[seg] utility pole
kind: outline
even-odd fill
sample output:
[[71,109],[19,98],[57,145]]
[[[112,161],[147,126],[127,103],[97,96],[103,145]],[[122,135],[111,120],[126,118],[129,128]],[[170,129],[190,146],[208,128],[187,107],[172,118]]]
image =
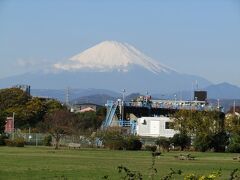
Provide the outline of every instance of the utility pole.
[[146,90],[146,102],[147,102],[149,94],[148,90],[147,92]]
[[28,138],[29,143],[30,143],[31,137],[31,127],[29,127]]
[[217,99],[217,108],[220,109],[220,99]]
[[200,89],[198,87],[198,81],[196,79],[196,90]]
[[36,133],[35,139],[36,137],[35,142],[36,140],[36,146],[38,146],[38,135],[37,137],[38,133]]
[[122,122],[124,119],[124,104],[125,94],[126,90],[124,88],[122,91],[123,95],[122,93],[123,98],[122,96],[123,99],[122,100]]
[[236,104],[234,99],[233,108],[233,115],[235,115],[236,109]]
[[13,141],[15,137],[14,138],[15,134],[15,112],[13,112],[12,120],[13,122]]

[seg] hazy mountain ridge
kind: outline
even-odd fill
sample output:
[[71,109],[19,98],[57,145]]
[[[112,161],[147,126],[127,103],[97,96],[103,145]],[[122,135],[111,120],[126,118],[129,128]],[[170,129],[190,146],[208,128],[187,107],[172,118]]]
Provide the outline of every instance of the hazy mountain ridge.
[[91,100],[91,96],[100,95],[105,95],[109,97],[115,97],[113,98],[120,97],[120,93],[114,92],[109,90],[101,89],[73,89],[69,88],[70,89],[32,89],[31,91],[31,95],[38,97],[48,97],[60,100],[61,102],[65,102],[67,93],[69,94],[69,100],[75,103],[77,99],[84,97],[89,97]]
[[96,95],[92,95],[80,97],[72,100],[71,103],[72,104],[78,104],[87,103],[91,103],[104,106],[107,102],[109,100],[116,101],[117,99],[117,97],[115,97],[105,94],[94,94]]
[[[234,99],[240,99],[240,87],[233,85],[229,83],[223,82],[225,83],[214,84],[197,90],[202,90],[207,91],[208,95],[208,99]],[[178,99],[189,100],[193,99],[193,91],[176,91],[175,93],[159,94],[153,94],[153,96],[160,98],[172,99],[176,96]]]
[[230,83],[225,82],[223,83],[218,84],[214,85],[211,85],[204,89],[208,92],[208,96],[214,99],[240,99],[240,87],[239,87],[235,85],[230,84]]
[[[122,91],[117,92],[109,90],[103,89],[75,89],[69,88],[69,98],[72,103],[86,102],[90,102],[98,104],[103,105],[105,104],[107,100],[115,100],[122,97]],[[209,101],[216,104],[218,98],[223,105],[227,110],[233,103],[235,99],[236,105],[240,105],[240,101],[238,101],[240,98],[240,87],[236,86],[226,83],[219,83],[221,84],[212,85],[202,90],[208,91],[208,97]],[[31,92],[32,96],[48,97],[57,99],[65,103],[66,97],[67,89],[32,89]],[[193,98],[193,91],[185,91],[168,94],[158,93],[160,94],[153,94],[149,91],[153,98],[162,99],[174,99],[176,94],[177,99],[189,100]],[[131,100],[131,98],[135,97],[141,94],[144,95],[146,93],[138,93],[136,90],[136,93],[129,93],[126,90],[126,100]],[[101,102],[98,100],[98,96],[100,96]],[[105,96],[105,99],[101,98]],[[219,92],[221,93],[219,97]],[[221,91],[218,90],[221,89]]]

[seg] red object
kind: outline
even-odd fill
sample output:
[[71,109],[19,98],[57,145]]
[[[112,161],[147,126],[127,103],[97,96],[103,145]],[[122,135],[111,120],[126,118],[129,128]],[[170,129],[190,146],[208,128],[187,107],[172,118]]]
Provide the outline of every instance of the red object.
[[9,133],[13,132],[14,128],[14,123],[13,125],[14,121],[13,123],[13,117],[7,117],[5,127],[5,133]]

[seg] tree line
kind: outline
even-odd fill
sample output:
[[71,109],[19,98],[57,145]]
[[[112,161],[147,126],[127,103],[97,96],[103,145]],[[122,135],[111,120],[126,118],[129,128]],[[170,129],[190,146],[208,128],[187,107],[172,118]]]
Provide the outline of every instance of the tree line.
[[1,133],[4,129],[4,128],[6,117],[12,117],[14,112],[15,116],[15,127],[21,129],[32,127],[32,128],[36,127],[39,122],[43,119],[45,115],[50,113],[58,109],[62,109],[64,108],[61,104],[61,103],[57,101],[52,99],[50,100],[46,100],[41,98],[35,97],[30,96],[19,88],[10,88],[8,89],[4,89],[0,90],[0,109]]
[[29,95],[20,89],[16,88],[9,88],[0,90],[0,134],[3,134],[7,117],[12,117],[15,113],[15,129],[20,129],[22,130],[30,128],[36,132],[40,132],[47,133],[52,135],[56,141],[56,147],[58,147],[58,144],[61,137],[68,134],[79,136],[82,135],[88,135],[100,127],[105,116],[106,111],[105,108],[99,108],[96,112],[92,112],[78,113],[76,114],[69,112],[68,108],[62,104],[58,101],[53,99],[47,99],[36,97],[29,96]]
[[[226,150],[232,152],[240,152],[240,117],[234,114],[227,117],[226,118],[224,113],[217,111],[206,111],[184,110],[180,110],[171,117],[174,119],[173,128],[178,131],[174,138],[178,138],[180,143],[182,141],[182,147],[188,147],[191,145],[196,150],[204,152],[208,150],[212,150],[216,152],[223,152]],[[185,139],[191,139],[191,144],[188,144],[189,140]]]
[[[30,96],[19,88],[0,89],[0,133],[4,133],[4,128],[6,117],[11,116],[15,112],[15,128],[21,129],[34,128],[39,132],[43,132],[51,134],[54,138],[56,142],[56,148],[58,147],[60,139],[65,135],[70,135],[78,137],[83,136],[87,136],[89,137],[101,127],[102,122],[105,118],[106,112],[105,108],[98,109],[97,112],[74,113],[70,113],[66,106],[62,105],[59,101],[51,99],[44,99]],[[227,150],[231,152],[240,152],[240,117],[235,114],[225,117],[225,114],[217,111],[206,111],[184,110],[180,110],[170,117],[173,121],[172,128],[178,132],[172,139],[170,142],[176,146],[179,146],[183,150],[192,147],[196,150],[201,151],[214,150],[212,151],[221,152]],[[104,132],[99,132],[94,136],[98,136],[106,146],[116,149],[125,149],[126,145],[130,141],[123,131],[118,129],[111,129]],[[140,137],[131,137],[131,142],[139,144]],[[158,144],[170,144],[161,138],[163,140],[158,140]]]

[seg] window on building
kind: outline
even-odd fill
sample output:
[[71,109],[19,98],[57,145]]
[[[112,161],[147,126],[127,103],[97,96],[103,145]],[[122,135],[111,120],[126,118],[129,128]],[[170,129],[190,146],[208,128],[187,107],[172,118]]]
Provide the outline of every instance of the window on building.
[[173,122],[165,122],[165,129],[173,129]]

